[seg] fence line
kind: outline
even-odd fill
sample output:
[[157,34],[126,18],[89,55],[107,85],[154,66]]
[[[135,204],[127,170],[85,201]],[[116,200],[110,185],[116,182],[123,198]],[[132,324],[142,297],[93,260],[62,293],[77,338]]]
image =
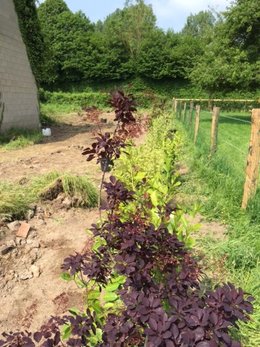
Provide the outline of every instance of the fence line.
[[244,152],[240,149],[231,143],[227,141],[223,140],[222,141],[222,142],[234,148],[240,152],[242,154],[246,156],[247,154],[247,152]]
[[[249,149],[248,150],[247,163],[245,175],[245,182],[241,208],[246,209],[251,198],[253,198],[256,192],[259,175],[260,155],[260,108],[252,110],[251,117],[251,122],[233,117],[224,116],[220,114],[220,107],[213,107],[210,137],[210,152],[212,156],[217,152],[218,138],[218,124],[221,117],[243,122],[251,125],[251,133]],[[190,101],[189,120],[189,124],[191,127],[192,123],[194,105],[194,101],[209,101],[244,102],[255,102],[255,100],[217,99],[181,99],[173,98],[173,106],[176,117],[184,122],[186,121],[187,101]],[[194,144],[196,144],[200,126],[200,114],[201,106],[197,103],[195,107],[196,112],[195,114],[194,137]],[[230,142],[223,140],[223,142],[234,148],[244,155],[246,154]],[[181,108],[184,104],[184,109]]]
[[188,101],[205,102],[229,102],[248,103],[252,102],[256,103],[260,103],[260,99],[255,100],[253,99],[205,99],[199,98],[201,99],[191,98],[174,98],[174,100],[179,101]]
[[221,118],[225,118],[233,120],[236,120],[241,122],[246,123],[251,125],[251,122],[250,121],[242,120],[238,118],[234,117],[231,117],[220,115]]

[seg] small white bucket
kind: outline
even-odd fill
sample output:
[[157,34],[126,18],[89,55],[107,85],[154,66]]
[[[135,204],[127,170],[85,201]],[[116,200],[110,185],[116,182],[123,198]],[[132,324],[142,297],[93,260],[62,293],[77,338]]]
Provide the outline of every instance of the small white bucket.
[[50,136],[51,136],[51,129],[49,128],[43,128],[42,131],[42,135],[47,137]]

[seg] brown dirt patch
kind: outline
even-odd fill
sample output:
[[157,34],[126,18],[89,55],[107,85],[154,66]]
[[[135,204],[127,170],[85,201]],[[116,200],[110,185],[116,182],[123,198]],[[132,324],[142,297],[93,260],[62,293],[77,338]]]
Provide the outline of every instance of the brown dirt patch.
[[[0,287],[1,293],[0,306],[0,333],[5,331],[27,329],[32,331],[38,328],[52,315],[63,314],[71,307],[83,307],[82,296],[82,290],[78,289],[74,283],[64,281],[59,277],[62,271],[60,267],[65,257],[73,253],[90,247],[91,241],[85,232],[98,218],[98,209],[61,209],[52,202],[38,207],[35,215],[29,222],[31,229],[26,239],[16,237],[16,232],[8,230],[6,235],[0,240]],[[52,126],[52,138],[46,138],[39,144],[22,149],[9,151],[0,150],[0,174],[2,180],[22,184],[26,184],[31,178],[54,171],[76,174],[87,174],[94,183],[98,185],[101,173],[95,162],[86,162],[81,153],[82,149],[92,144],[93,132],[99,131],[99,127],[85,118],[81,115],[71,114],[64,123]],[[94,109],[94,114],[107,119],[107,123],[101,124],[102,131],[111,131],[113,127],[113,113],[101,113]],[[1,254],[1,250],[6,249],[6,244],[11,247],[5,255]],[[0,228],[8,228],[3,224]]]

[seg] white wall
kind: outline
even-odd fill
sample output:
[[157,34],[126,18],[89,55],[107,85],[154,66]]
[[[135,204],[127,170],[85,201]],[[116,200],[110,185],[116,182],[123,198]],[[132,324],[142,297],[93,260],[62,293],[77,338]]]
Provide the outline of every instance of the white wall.
[[1,127],[1,132],[11,128],[39,128],[39,109],[36,83],[29,62],[25,46],[19,28],[18,19],[15,10],[13,0],[0,0],[0,102],[2,106],[0,104],[0,121],[1,119],[1,109],[4,105],[4,110],[3,119]]

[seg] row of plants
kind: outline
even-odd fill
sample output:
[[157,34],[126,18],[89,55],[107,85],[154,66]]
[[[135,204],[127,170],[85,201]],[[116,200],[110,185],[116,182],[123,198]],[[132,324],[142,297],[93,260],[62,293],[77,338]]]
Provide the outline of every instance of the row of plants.
[[[90,230],[93,236],[93,245],[91,253],[71,255],[65,259],[62,267],[64,271],[63,276],[65,280],[74,280],[78,286],[84,289],[86,297],[86,308],[84,312],[74,309],[68,315],[61,317],[54,317],[37,333],[5,333],[0,346],[63,346],[182,347],[238,347],[242,344],[234,338],[239,321],[248,321],[253,309],[252,304],[253,298],[230,283],[217,286],[204,285],[208,282],[193,253],[191,233],[193,229],[189,227],[184,217],[184,212],[176,204],[173,198],[179,181],[175,168],[180,138],[173,125],[171,115],[162,115],[145,123],[149,128],[149,133],[144,144],[137,148],[129,138],[141,133],[143,122],[136,122],[134,114],[136,109],[133,97],[127,97],[121,92],[115,92],[111,103],[115,110],[117,124],[113,133],[99,134],[90,148],[85,149],[83,153],[90,160],[96,159],[103,169],[101,187],[106,191],[106,200],[100,202],[100,211],[104,215]],[[106,172],[114,166],[113,176],[105,180]]]
[[[109,96],[109,92],[92,91],[74,92],[53,91],[53,92],[40,89],[39,95],[40,97],[40,101],[44,104],[62,104],[73,105],[81,107],[86,107],[90,105],[101,108],[107,108],[107,100]],[[145,92],[139,92],[135,94],[139,106],[143,108],[147,108],[151,107],[155,103],[162,102],[166,102],[166,97],[164,97],[151,91]]]

